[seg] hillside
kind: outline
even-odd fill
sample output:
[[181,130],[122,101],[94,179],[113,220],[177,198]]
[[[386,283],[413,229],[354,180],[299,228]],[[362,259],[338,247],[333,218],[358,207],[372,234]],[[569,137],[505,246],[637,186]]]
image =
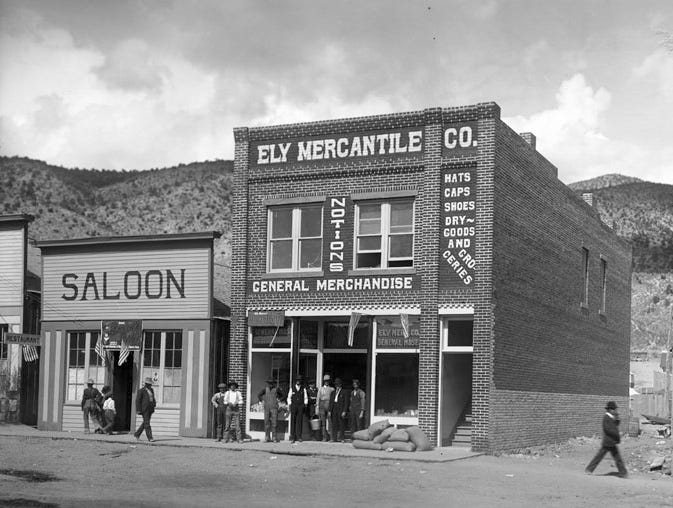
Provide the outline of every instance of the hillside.
[[[29,213],[37,218],[30,228],[31,239],[37,240],[119,235],[137,235],[219,230],[224,234],[215,244],[215,297],[229,303],[230,237],[230,203],[232,183],[233,162],[220,160],[182,165],[177,167],[133,172],[122,172],[78,169],[70,170],[31,159],[14,157],[0,157],[0,214]],[[31,247],[29,251],[29,268],[39,274],[39,249]]]
[[[169,168],[122,172],[64,168],[25,158],[0,157],[0,213],[31,213],[37,218],[30,228],[31,238],[37,240],[113,235],[155,234],[218,230],[224,234],[215,244],[215,295],[229,304],[229,280],[231,249],[231,202],[233,162],[221,160],[187,164]],[[651,183],[616,173],[569,185],[578,192],[593,192],[602,218],[622,237],[632,242],[634,247],[634,268],[632,300],[632,350],[660,351],[666,341],[673,303],[673,186]],[[29,268],[39,274],[39,250],[31,247],[29,255]]]

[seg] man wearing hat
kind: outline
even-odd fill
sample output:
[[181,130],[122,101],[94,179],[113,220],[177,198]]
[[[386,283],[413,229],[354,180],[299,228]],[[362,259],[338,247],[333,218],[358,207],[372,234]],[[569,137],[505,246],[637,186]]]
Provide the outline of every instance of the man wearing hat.
[[300,443],[302,441],[304,408],[308,405],[308,394],[303,384],[303,377],[299,374],[296,376],[294,385],[290,389],[287,398],[287,402],[290,412],[290,440],[293,444],[297,439]]
[[211,402],[215,409],[217,426],[216,437],[216,441],[222,441],[223,435],[223,431],[226,419],[226,407],[224,399],[226,393],[227,385],[224,383],[219,383],[218,386],[219,391],[215,393],[211,399]]
[[88,387],[84,389],[81,402],[81,406],[83,413],[84,427],[84,431],[86,434],[90,433],[89,420],[90,416],[96,426],[95,432],[100,432],[102,425],[100,417],[100,413],[102,410],[103,397],[98,389],[94,388],[94,380],[90,378],[86,383]]
[[609,451],[612,455],[618,470],[618,476],[623,478],[627,476],[627,470],[622,459],[617,445],[620,441],[619,425],[620,421],[617,411],[617,404],[613,401],[609,401],[606,406],[606,412],[603,417],[602,428],[603,426],[603,436],[601,449],[597,453],[586,468],[585,472],[589,474],[593,472],[597,466]]
[[234,440],[232,433],[234,429],[237,443],[243,443],[241,429],[239,422],[239,409],[243,402],[242,394],[238,389],[238,382],[231,380],[228,384],[228,389],[223,398],[223,402],[226,408],[225,413],[225,419],[226,423],[224,433],[225,431],[225,442],[229,442]]
[[265,442],[271,442],[271,431],[273,434],[273,441],[278,442],[277,430],[278,404],[279,399],[283,397],[280,389],[276,387],[276,381],[271,377],[266,380],[267,386],[258,393],[258,400],[264,404]]
[[138,429],[134,433],[136,440],[139,440],[144,429],[149,442],[154,442],[151,429],[150,420],[156,406],[156,401],[153,389],[152,387],[153,381],[151,377],[146,377],[144,386],[138,390],[136,397],[136,413],[142,416],[142,422]]
[[329,441],[328,432],[329,410],[331,394],[335,390],[331,385],[331,377],[328,373],[323,376],[323,384],[318,391],[316,409],[318,415],[320,420],[321,427],[322,441]]

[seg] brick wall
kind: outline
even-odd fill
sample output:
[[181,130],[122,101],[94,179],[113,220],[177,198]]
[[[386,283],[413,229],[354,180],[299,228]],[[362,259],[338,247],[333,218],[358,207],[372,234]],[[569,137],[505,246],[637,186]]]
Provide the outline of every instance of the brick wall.
[[[599,218],[597,212],[555,177],[555,168],[505,125],[500,122],[497,132],[494,213],[493,272],[494,357],[492,402],[493,438],[490,449],[524,446],[585,433],[595,425],[596,411],[600,415],[607,399],[627,398],[629,369],[631,250]],[[589,296],[587,307],[581,307],[584,280],[582,257],[582,247],[589,250]],[[606,313],[599,312],[601,297],[601,255],[608,262]],[[541,401],[546,399],[552,403],[541,411]]]

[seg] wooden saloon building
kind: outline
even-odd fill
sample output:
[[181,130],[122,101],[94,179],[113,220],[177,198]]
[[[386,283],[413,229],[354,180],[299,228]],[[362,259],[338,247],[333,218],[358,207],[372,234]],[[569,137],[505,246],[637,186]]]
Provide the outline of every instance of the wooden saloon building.
[[535,150],[535,136],[516,133],[500,119],[500,108],[492,102],[463,107],[437,108],[398,114],[235,130],[235,190],[233,212],[232,333],[229,354],[231,375],[245,384],[246,428],[254,437],[264,435],[257,394],[270,376],[286,390],[297,374],[320,381],[325,373],[342,378],[346,387],[357,377],[368,396],[367,422],[386,419],[399,426],[420,425],[437,445],[467,444],[478,450],[509,449],[593,434],[606,400],[613,399],[625,406],[628,400],[631,248],[600,220],[597,211],[558,179],[556,168]]
[[104,385],[112,386],[117,409],[116,430],[134,430],[140,422],[135,412],[135,394],[147,376],[153,379],[157,408],[151,422],[155,435],[207,437],[212,417],[209,395],[220,380],[226,378],[226,340],[228,332],[228,317],[224,320],[217,314],[213,294],[213,241],[221,235],[215,232],[150,236],[102,237],[68,240],[41,241],[36,244],[42,250],[43,272],[42,345],[38,428],[45,430],[82,431],[83,426],[80,402],[87,379],[92,378],[99,389]]

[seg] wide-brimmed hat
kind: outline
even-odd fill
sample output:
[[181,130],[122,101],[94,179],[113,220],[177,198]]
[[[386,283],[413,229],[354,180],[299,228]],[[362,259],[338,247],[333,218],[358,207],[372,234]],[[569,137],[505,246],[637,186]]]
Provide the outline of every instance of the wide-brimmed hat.
[[274,383],[276,382],[274,378],[270,377],[266,379],[266,383],[270,383],[268,384]]
[[239,384],[237,382],[233,380],[230,380],[228,383],[228,387],[236,386],[234,387],[238,388]]
[[295,378],[295,380],[299,382],[299,381],[303,381],[303,376],[301,374],[297,374]]
[[337,383],[341,384],[342,382],[341,378],[337,377],[336,379],[335,377],[335,384]]
[[87,385],[91,385],[95,384],[94,380],[91,378],[89,378],[86,382]]
[[606,410],[616,410],[617,408],[617,404],[613,401],[609,401],[606,405]]
[[150,377],[146,377],[144,380],[145,384],[149,384],[152,385],[153,383],[153,379]]
[[329,374],[325,374],[323,377],[323,381],[327,381],[331,380],[331,376]]
[[218,388],[225,388],[228,386],[224,383],[219,383],[218,386]]

